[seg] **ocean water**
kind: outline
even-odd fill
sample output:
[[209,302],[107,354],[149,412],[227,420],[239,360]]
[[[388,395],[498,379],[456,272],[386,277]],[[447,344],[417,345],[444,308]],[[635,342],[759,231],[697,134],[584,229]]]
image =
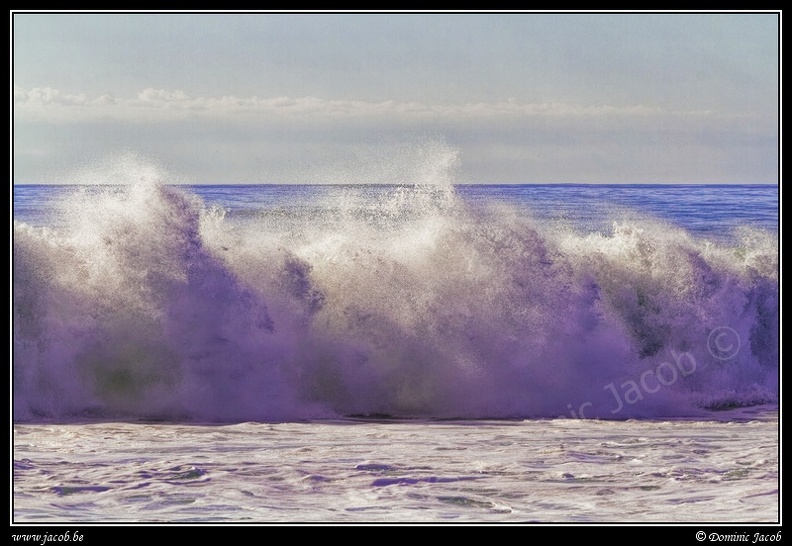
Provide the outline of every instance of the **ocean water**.
[[175,186],[136,172],[129,183],[106,185],[13,186],[13,520],[17,522],[596,522],[778,522],[779,301],[778,190],[776,186],[519,185],[253,185]]

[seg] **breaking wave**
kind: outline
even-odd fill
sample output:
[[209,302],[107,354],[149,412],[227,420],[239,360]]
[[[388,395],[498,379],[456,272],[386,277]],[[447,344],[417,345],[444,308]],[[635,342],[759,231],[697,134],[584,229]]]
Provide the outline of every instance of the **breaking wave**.
[[470,204],[458,196],[450,183],[391,186],[367,193],[356,187],[339,188],[335,198],[312,206],[254,207],[233,215],[148,171],[129,174],[136,182],[113,188],[88,187],[60,203],[62,217],[56,228],[15,221],[13,244],[13,386],[15,421],[93,417],[215,421],[272,420],[361,415],[438,418],[585,417],[613,418],[696,415],[705,409],[777,402],[779,363],[778,236],[746,227],[733,241],[715,243],[659,221],[633,218],[615,223],[610,231],[583,231],[530,217],[506,203]]

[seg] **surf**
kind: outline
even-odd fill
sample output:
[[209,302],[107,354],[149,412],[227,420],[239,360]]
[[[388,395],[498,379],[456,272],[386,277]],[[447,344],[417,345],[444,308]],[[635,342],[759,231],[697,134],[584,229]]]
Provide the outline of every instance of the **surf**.
[[[616,220],[608,230],[590,231],[536,217],[505,202],[472,203],[460,197],[447,170],[457,164],[447,149],[438,149],[440,168],[419,183],[382,186],[341,186],[328,197],[264,207],[253,203],[233,210],[208,204],[189,189],[171,184],[168,175],[144,165],[125,164],[120,186],[87,186],[57,203],[58,219],[50,228],[15,220],[13,240],[13,396],[15,421],[127,418],[237,422],[375,415],[428,418],[596,417],[602,419],[699,415],[707,410],[778,402],[778,235],[746,226],[727,241],[713,241],[657,219],[637,216]],[[120,182],[117,168],[103,182]]]

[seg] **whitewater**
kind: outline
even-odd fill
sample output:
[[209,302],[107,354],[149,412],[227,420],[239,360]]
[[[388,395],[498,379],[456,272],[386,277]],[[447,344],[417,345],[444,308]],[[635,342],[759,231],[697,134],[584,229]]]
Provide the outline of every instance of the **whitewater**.
[[148,164],[128,164],[87,185],[14,187],[13,272],[13,521],[250,521],[738,521],[778,521],[779,279],[777,188],[752,186],[460,186],[447,174],[455,156],[446,153],[403,185],[182,186]]

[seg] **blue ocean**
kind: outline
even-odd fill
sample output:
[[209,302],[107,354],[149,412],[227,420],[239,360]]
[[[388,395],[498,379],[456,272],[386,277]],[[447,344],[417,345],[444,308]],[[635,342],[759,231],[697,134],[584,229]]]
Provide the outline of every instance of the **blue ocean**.
[[778,518],[779,286],[779,193],[777,185],[650,185],[174,185],[146,178],[126,184],[13,186],[13,385],[15,517],[20,521],[732,521],[774,521]]

